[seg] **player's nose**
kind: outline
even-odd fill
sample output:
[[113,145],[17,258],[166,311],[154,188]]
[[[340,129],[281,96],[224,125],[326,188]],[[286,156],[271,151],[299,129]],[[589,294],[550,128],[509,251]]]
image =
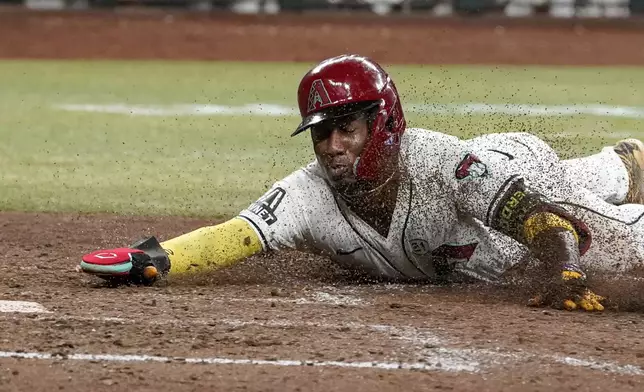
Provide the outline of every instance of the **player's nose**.
[[330,134],[326,141],[326,153],[330,155],[337,155],[345,152],[347,148],[346,149],[345,141],[339,129],[334,129]]

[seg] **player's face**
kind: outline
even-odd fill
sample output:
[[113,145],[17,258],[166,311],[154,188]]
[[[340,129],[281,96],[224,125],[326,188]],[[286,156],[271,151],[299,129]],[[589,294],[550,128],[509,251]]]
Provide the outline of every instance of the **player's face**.
[[340,190],[346,189],[356,182],[356,178],[353,172],[353,166],[360,155],[369,138],[368,124],[365,115],[357,115],[327,121],[314,125],[310,130],[316,156],[331,185]]

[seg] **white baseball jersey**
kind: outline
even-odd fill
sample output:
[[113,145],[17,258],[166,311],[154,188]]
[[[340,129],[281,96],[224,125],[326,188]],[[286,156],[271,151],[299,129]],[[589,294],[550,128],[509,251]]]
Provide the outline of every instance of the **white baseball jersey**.
[[465,276],[494,282],[509,268],[526,258],[527,250],[523,245],[489,226],[503,212],[500,204],[517,181],[524,179],[531,187],[558,202],[575,201],[563,206],[586,222],[594,235],[591,247],[584,259],[608,264],[606,257],[615,253],[609,247],[613,240],[598,241],[594,231],[606,237],[608,228],[617,225],[622,229],[626,254],[643,253],[639,246],[633,247],[632,227],[618,220],[633,220],[633,216],[644,212],[644,206],[638,206],[625,212],[603,201],[589,191],[578,186],[573,177],[579,174],[562,165],[555,152],[537,137],[523,133],[492,134],[466,140],[433,131],[411,128],[402,136],[400,160],[403,173],[388,235],[383,236],[353,213],[327,183],[317,162],[313,162],[278,182],[258,200],[239,214],[253,226],[267,251],[288,248],[325,255],[349,268],[355,268],[377,277],[404,280],[458,279]]

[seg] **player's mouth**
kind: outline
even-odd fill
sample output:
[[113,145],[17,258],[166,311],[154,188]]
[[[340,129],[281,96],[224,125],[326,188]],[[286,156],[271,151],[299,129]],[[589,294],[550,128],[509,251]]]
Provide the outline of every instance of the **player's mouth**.
[[344,177],[348,173],[350,169],[350,165],[340,164],[333,164],[328,166],[328,173],[332,180],[333,179],[340,179]]
[[350,158],[346,156],[336,156],[332,157],[326,156],[322,157],[318,156],[318,161],[325,173],[328,181],[335,187],[340,186],[345,183],[352,183],[354,179],[352,162]]

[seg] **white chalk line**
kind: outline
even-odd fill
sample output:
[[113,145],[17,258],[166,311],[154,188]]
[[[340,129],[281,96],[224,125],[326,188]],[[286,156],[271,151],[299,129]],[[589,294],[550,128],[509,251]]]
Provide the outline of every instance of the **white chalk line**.
[[[495,104],[471,102],[458,104],[425,104],[419,103],[406,105],[405,112],[419,114],[476,115],[497,114],[546,117],[555,116],[571,116],[582,115],[639,119],[644,117],[644,107],[591,104],[556,105],[510,104]],[[61,110],[79,112],[90,112],[114,114],[124,114],[132,116],[212,116],[223,115],[286,116],[298,116],[299,112],[296,108],[279,104],[257,103],[239,105],[193,104],[151,105],[132,105],[120,103],[114,104],[60,104],[53,107]]]
[[[434,363],[420,362],[389,362],[369,361],[357,362],[335,361],[293,360],[276,359],[272,360],[252,359],[239,359],[219,357],[178,357],[139,355],[95,354],[78,353],[65,355],[43,352],[30,352],[0,351],[0,358],[10,358],[52,360],[62,359],[69,360],[115,362],[150,362],[223,365],[229,364],[236,365],[267,365],[287,367],[298,366],[332,367],[370,369],[401,370],[425,370],[456,371],[441,362]],[[591,362],[567,357],[560,357],[558,362],[573,366],[586,367],[595,370],[628,375],[644,375],[641,368],[633,365],[622,366],[612,363]],[[475,372],[479,369],[472,369],[471,372]],[[467,371],[462,368],[457,371]]]
[[[84,316],[58,315],[56,316],[46,316],[34,319],[34,321],[66,320],[75,321],[103,322],[136,325],[144,324],[151,325],[171,325],[186,328],[191,325],[224,325],[235,328],[250,326],[257,326],[265,328],[308,328],[343,331],[347,328],[355,330],[364,330],[386,334],[390,337],[404,342],[411,347],[407,347],[413,351],[425,345],[437,346],[446,342],[442,339],[428,331],[417,331],[413,328],[376,324],[372,325],[350,322],[340,324],[322,323],[304,321],[298,322],[293,322],[285,320],[269,320],[265,321],[255,320],[222,319],[208,320],[191,320],[187,322],[183,320],[136,320],[117,317],[98,317]],[[387,362],[369,361],[374,366],[366,366],[367,362],[356,363],[352,362],[345,365],[337,365],[345,367],[369,367],[384,368],[438,370],[475,373],[479,371],[481,367],[480,361],[476,359],[477,355],[476,351],[454,348],[436,347],[436,350],[427,350],[422,354],[423,359],[422,366],[401,362]],[[313,366],[331,366],[345,363],[341,361],[330,362],[318,362],[322,365]],[[283,362],[278,361],[270,364],[278,365]],[[252,359],[242,359],[241,361],[256,361]],[[208,362],[216,360],[207,358]],[[217,358],[217,360],[230,360]]]
[[618,106],[591,104],[553,105],[513,104],[499,104],[479,103],[475,103],[452,104],[412,104],[407,111],[423,114],[457,114],[461,115],[482,114],[499,114],[533,116],[565,116],[586,115],[608,117],[644,118],[644,107]]
[[239,106],[234,106],[210,104],[185,104],[163,105],[130,105],[117,103],[119,104],[69,104],[55,105],[55,108],[67,111],[84,112],[91,112],[115,114],[125,114],[133,116],[203,116],[226,115],[245,115],[268,116],[296,116],[299,112],[293,108],[281,105],[269,104],[247,104]]
[[0,300],[0,313],[51,313],[40,304],[36,302],[24,301]]
[[300,305],[326,305],[335,306],[360,307],[371,305],[371,301],[351,295],[343,294],[333,294],[322,292],[314,292],[309,297],[287,298],[280,296],[275,296],[263,298],[239,298],[217,297],[210,297],[208,301],[228,303],[234,302],[247,303],[278,303]]
[[478,372],[483,362],[491,363],[492,359],[486,353],[485,358],[480,358],[476,350],[443,347],[448,341],[427,330],[420,330],[414,327],[383,325],[385,324],[365,324],[353,322],[349,322],[338,324],[304,321],[294,322],[286,320],[246,320],[232,319],[192,320],[156,319],[136,320],[117,317],[102,317],[61,315],[51,316],[47,315],[34,319],[34,321],[49,321],[58,320],[96,322],[137,325],[143,324],[161,326],[171,325],[185,329],[195,325],[206,325],[211,326],[222,325],[234,328],[240,328],[250,326],[256,326],[264,328],[305,328],[340,331],[351,330],[363,330],[385,334],[390,338],[403,342],[414,352],[423,349],[422,356],[425,362],[438,364],[444,369],[449,371]]
[[644,370],[636,365],[621,365],[611,362],[604,362],[578,359],[578,358],[558,356],[551,356],[552,359],[559,363],[577,367],[582,367],[612,373],[631,375],[644,375]]
[[[425,360],[417,364],[425,366],[420,368],[408,367],[417,363],[394,362],[362,362],[318,361],[325,366],[331,366],[335,363],[351,363],[345,367],[368,367],[359,364],[390,364],[385,366],[401,365],[395,369],[418,369],[476,373],[483,369],[502,364],[516,364],[532,360],[542,363],[550,361],[576,367],[581,367],[608,373],[644,376],[644,369],[638,366],[629,364],[621,365],[615,362],[576,358],[567,356],[533,353],[522,351],[514,353],[499,350],[468,348],[452,348],[443,346],[450,343],[448,339],[444,339],[427,329],[410,326],[396,326],[381,324],[366,324],[350,322],[340,324],[281,320],[241,320],[237,319],[191,320],[187,322],[183,320],[136,320],[117,317],[64,316],[38,316],[35,321],[46,321],[62,319],[67,320],[104,322],[126,324],[141,324],[187,326],[192,325],[225,325],[233,327],[256,326],[267,328],[296,328],[306,327],[320,329],[341,330],[341,328],[359,329],[388,334],[389,338],[404,342]],[[234,361],[242,361],[246,364],[261,364],[252,359],[234,359]],[[271,361],[271,365],[279,365],[281,361]],[[296,363],[308,363],[316,361],[292,361]],[[45,353],[37,353],[45,355],[54,355]],[[220,358],[216,360],[233,360]],[[96,358],[88,360],[100,360]]]
[[301,297],[301,298],[290,299],[281,297],[261,298],[213,298],[213,300],[225,302],[265,302],[288,303],[300,305],[318,304],[327,305],[341,305],[355,307],[360,307],[371,304],[371,302],[351,295],[343,294],[332,294],[324,292],[315,292],[308,298]]
[[239,359],[220,357],[174,357],[139,355],[95,354],[72,354],[64,355],[41,352],[26,352],[0,351],[0,358],[14,358],[47,360],[58,359],[89,361],[120,362],[171,362],[176,363],[224,365],[228,364],[237,365],[267,365],[287,367],[298,366],[333,367],[368,369],[401,370],[448,370],[441,364],[398,362],[381,362],[375,361],[365,362],[326,361],[275,359],[276,360],[247,359],[243,358]]

